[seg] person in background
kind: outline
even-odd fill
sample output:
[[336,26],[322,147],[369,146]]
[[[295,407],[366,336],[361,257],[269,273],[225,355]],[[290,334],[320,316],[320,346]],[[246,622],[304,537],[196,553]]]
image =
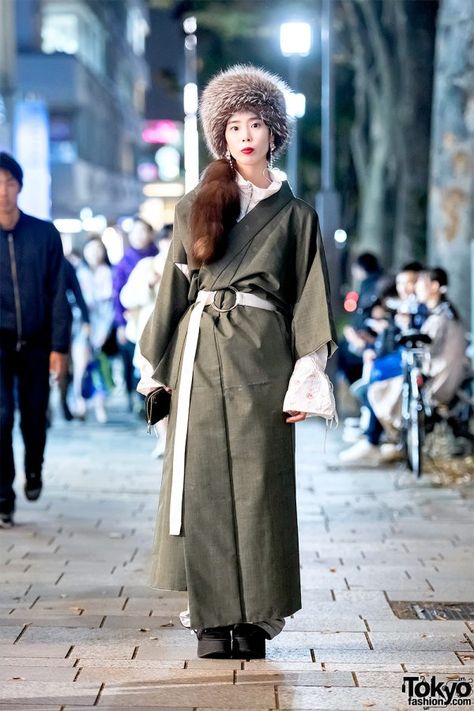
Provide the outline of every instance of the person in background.
[[338,369],[344,376],[350,384],[361,378],[363,369],[363,363],[362,354],[367,344],[371,342],[372,338],[365,327],[364,322],[369,317],[371,309],[378,296],[379,284],[383,271],[376,256],[370,252],[366,252],[359,255],[354,262],[351,269],[353,280],[359,284],[359,297],[356,311],[353,315],[350,324],[344,327],[342,338],[339,345],[338,356]]
[[[127,339],[136,344],[133,364],[140,372],[141,362],[141,355],[138,341],[153,310],[164,270],[167,256],[171,243],[173,228],[172,224],[166,224],[160,231],[158,235],[159,240],[158,244],[159,252],[156,256],[144,258],[137,263],[120,293],[121,302],[125,309],[125,316],[127,320],[126,331]],[[159,459],[164,453],[167,429],[167,419],[157,422],[155,431],[159,438],[156,446],[151,455]]]
[[[469,370],[469,362],[466,355],[466,331],[454,307],[449,301],[447,295],[448,276],[445,270],[440,268],[419,271],[415,286],[416,302],[427,307],[427,313],[419,330],[430,336],[431,342],[425,346],[428,354],[424,392],[429,402],[434,405],[448,405]],[[383,462],[392,461],[397,453],[397,444],[390,442],[380,445],[381,437],[385,429],[392,439],[396,436],[400,427],[402,375],[398,374],[368,384],[368,401],[371,411],[371,424],[366,432],[366,436],[352,447],[339,455],[340,461],[345,464],[369,465],[377,466]],[[424,313],[419,310],[415,313]]]
[[[64,258],[66,293],[71,315],[72,331],[74,328],[74,306],[80,312],[81,322],[80,328],[85,336],[88,337],[90,330],[89,310],[83,296],[81,288],[77,277],[75,268],[68,258]],[[67,367],[66,371],[59,381],[59,387],[64,420],[69,421],[73,420],[73,415],[69,407],[68,400],[68,393],[69,385],[73,377]],[[73,367],[73,363],[70,353],[68,359],[68,365]]]
[[25,448],[24,462],[25,476],[24,494],[29,501],[36,501],[40,496],[43,484],[42,473],[47,426],[47,413],[50,385],[50,372],[56,378],[61,378],[65,370],[70,336],[70,314],[65,293],[64,259],[60,235],[52,223],[26,214],[18,208],[18,199],[23,183],[23,169],[12,156],[0,151],[0,528],[12,527],[15,507],[15,493],[13,487],[15,471],[12,437],[15,408],[15,392],[17,392],[21,431]]
[[128,397],[129,410],[133,409],[135,390],[138,380],[134,373],[133,359],[135,348],[135,343],[127,338],[125,308],[120,301],[120,293],[137,263],[144,258],[153,257],[159,253],[154,241],[154,235],[152,227],[140,217],[136,217],[128,236],[129,245],[125,250],[123,257],[113,269],[113,282],[115,325],[117,330],[117,340],[123,363],[125,384]]
[[[105,247],[99,236],[94,236],[87,241],[83,249],[83,263],[78,267],[77,276],[81,289],[89,311],[90,321],[90,330],[88,334],[82,332],[73,341],[74,375],[74,391],[76,402],[76,413],[78,417],[84,417],[86,413],[86,403],[83,397],[82,386],[84,373],[91,360],[97,360],[101,355],[101,350],[108,338],[113,327],[114,315],[112,277],[112,272]],[[105,401],[107,388],[105,378],[102,377],[96,380],[97,386],[93,395],[95,412],[97,421],[102,424],[107,422],[107,413],[105,407]]]

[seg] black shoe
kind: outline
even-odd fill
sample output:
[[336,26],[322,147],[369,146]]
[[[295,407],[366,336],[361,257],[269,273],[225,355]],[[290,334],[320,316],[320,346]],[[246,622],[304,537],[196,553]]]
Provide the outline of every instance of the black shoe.
[[197,630],[198,646],[197,655],[201,658],[231,658],[232,649],[231,640],[231,626],[225,627],[206,628]]
[[233,631],[233,641],[232,654],[233,658],[242,659],[261,659],[265,658],[265,641],[268,637],[264,630],[257,625],[242,623],[234,626]]
[[34,501],[38,500],[41,494],[42,490],[42,481],[41,474],[27,474],[25,483],[24,488],[25,497],[30,501]]
[[14,524],[13,518],[13,514],[11,513],[0,513],[0,529],[5,529],[12,528]]

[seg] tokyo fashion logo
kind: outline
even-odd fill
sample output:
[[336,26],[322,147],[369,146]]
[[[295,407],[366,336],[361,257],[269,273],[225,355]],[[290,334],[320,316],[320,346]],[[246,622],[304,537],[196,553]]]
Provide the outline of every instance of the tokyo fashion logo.
[[451,682],[437,681],[434,675],[428,679],[423,675],[403,676],[402,691],[408,694],[408,704],[411,706],[430,707],[467,706],[471,706],[472,699],[471,698],[472,694],[473,680],[463,677]]

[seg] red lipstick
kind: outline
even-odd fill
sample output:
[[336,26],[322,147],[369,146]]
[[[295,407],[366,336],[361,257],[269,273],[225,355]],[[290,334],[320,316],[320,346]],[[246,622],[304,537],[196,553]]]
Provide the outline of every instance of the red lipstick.
[[247,155],[249,155],[254,152],[254,149],[250,147],[249,147],[242,149],[241,152]]

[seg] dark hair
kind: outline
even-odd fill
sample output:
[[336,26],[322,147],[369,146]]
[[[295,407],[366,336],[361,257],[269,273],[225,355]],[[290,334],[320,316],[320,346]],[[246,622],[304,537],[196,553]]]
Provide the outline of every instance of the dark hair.
[[355,263],[357,265],[361,268],[368,274],[373,274],[381,271],[380,266],[378,259],[374,253],[366,252],[361,254],[356,258]]
[[[440,287],[448,287],[449,279],[446,270],[440,267],[435,267],[433,268],[429,268],[423,269],[421,273],[427,275],[430,281],[438,283]],[[456,308],[449,299],[444,289],[440,294],[440,301],[447,304],[455,320],[460,320],[459,314]]]
[[219,159],[214,161],[208,166],[198,187],[196,197],[191,208],[190,221],[190,226],[192,241],[192,258],[199,264],[212,262],[219,258],[225,250],[226,244],[226,238],[229,232],[236,223],[240,212],[240,192],[235,179],[235,170],[227,159]]
[[447,287],[449,282],[447,272],[443,268],[439,267],[435,267],[433,268],[428,268],[421,270],[423,274],[427,274],[430,280],[431,281],[435,281],[439,283],[440,287]]
[[91,233],[84,244],[82,248],[82,258],[85,262],[84,251],[87,245],[96,242],[102,246],[104,254],[104,259],[103,263],[110,267],[111,265],[110,261],[108,256],[107,249],[99,234]]
[[144,226],[148,232],[153,232],[153,227],[145,220],[140,216],[136,214],[133,218],[133,221],[141,223]]
[[5,152],[0,152],[0,168],[11,173],[11,174],[19,184],[21,188],[23,185],[23,171],[21,167],[17,161],[9,154]]
[[411,261],[401,266],[397,273],[410,272],[420,273],[420,272],[424,271],[424,268],[421,262],[417,261]]

